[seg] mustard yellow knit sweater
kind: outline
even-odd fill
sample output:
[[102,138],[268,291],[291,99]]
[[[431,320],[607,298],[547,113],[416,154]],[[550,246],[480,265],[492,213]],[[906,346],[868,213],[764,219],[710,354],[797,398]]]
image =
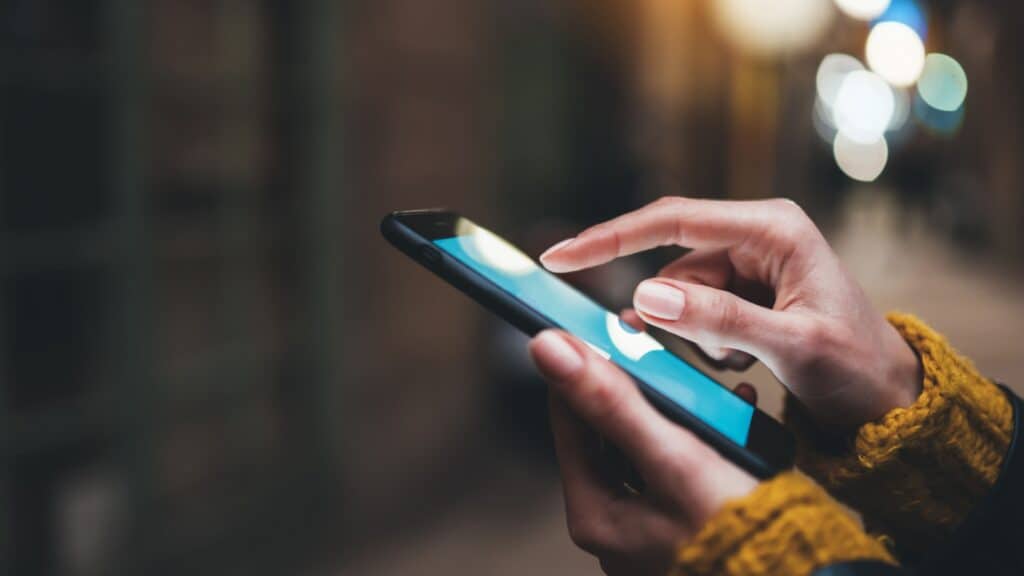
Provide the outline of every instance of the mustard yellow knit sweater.
[[911,315],[891,314],[889,320],[921,357],[924,378],[922,394],[912,406],[892,411],[878,421],[866,424],[840,446],[816,444],[809,422],[794,401],[787,404],[786,421],[798,438],[798,466],[832,494],[861,513],[867,527],[883,536],[869,537],[858,521],[813,481],[795,472],[785,473],[759,486],[754,492],[725,506],[678,554],[675,574],[696,575],[803,576],[822,566],[846,560],[873,559],[896,563],[896,556],[912,558],[955,528],[996,479],[1012,434],[1012,408],[1000,389],[983,377],[939,335]]

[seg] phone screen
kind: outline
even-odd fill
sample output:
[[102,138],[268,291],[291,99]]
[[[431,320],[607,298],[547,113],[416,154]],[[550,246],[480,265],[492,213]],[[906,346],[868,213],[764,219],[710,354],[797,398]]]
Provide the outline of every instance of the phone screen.
[[583,340],[600,355],[612,361],[668,399],[675,402],[737,444],[746,446],[754,410],[752,406],[666,349],[654,338],[625,324],[620,318],[542,267],[505,240],[465,219],[460,219],[453,237],[433,239],[435,245],[557,325]]

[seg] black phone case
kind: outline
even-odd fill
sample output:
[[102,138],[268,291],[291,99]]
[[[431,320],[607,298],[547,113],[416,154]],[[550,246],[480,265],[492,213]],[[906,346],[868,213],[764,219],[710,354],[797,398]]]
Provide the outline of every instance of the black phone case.
[[[546,329],[560,328],[547,318],[528,307],[469,267],[439,250],[428,240],[402,223],[393,213],[383,220],[380,227],[382,235],[398,249],[476,301],[525,333],[532,336]],[[677,404],[666,398],[643,381],[630,375],[651,404],[670,419],[688,429],[726,458],[761,480],[775,475],[779,471],[756,454],[736,444]]]

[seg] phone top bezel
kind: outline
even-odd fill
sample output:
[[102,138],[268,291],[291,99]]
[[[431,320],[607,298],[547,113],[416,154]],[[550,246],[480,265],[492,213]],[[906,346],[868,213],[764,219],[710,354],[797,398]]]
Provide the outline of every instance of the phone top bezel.
[[[458,224],[459,220],[472,221],[456,212],[445,209],[429,209],[393,212],[381,223],[381,231],[392,244],[453,285],[527,334],[532,335],[549,328],[561,328],[558,324],[527,305],[467,265],[436,246],[433,241],[458,236]],[[746,445],[739,445],[708,424],[666,397],[638,377],[630,373],[648,399],[669,417],[689,429],[729,459],[761,478],[766,478],[793,465],[795,444],[791,435],[781,424],[756,407],[752,415]],[[727,387],[708,375],[708,377],[731,392]]]

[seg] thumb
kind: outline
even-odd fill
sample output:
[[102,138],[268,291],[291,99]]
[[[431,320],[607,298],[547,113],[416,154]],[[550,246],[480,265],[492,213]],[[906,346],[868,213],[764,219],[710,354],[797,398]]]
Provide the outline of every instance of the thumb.
[[637,288],[634,295],[634,307],[644,321],[704,347],[733,349],[748,353],[765,362],[783,356],[787,347],[792,347],[792,339],[798,327],[796,318],[789,314],[760,306],[727,291],[703,285],[664,278],[643,281]]
[[635,383],[626,373],[594,352],[585,344],[562,332],[550,330],[541,333],[530,342],[530,352],[535,362],[554,390],[585,423],[622,450],[648,481],[664,471],[656,469],[667,461],[680,462],[679,453],[702,455],[709,450],[690,432],[673,424],[653,408],[642,395]]

